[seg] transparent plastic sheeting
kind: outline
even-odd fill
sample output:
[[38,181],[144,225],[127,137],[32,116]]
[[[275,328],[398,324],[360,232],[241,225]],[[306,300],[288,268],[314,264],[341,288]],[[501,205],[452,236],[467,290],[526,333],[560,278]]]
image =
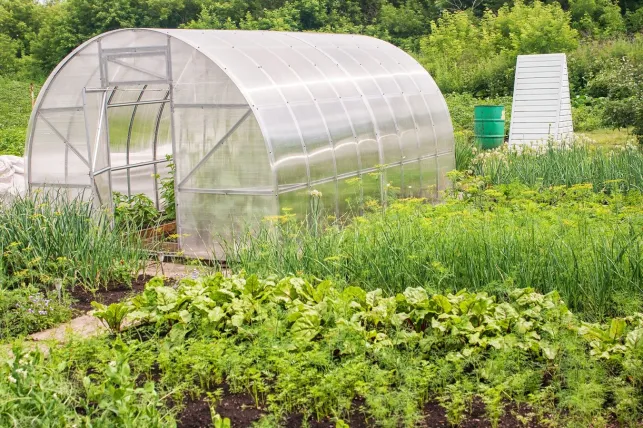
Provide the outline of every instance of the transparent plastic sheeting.
[[168,174],[167,155],[173,155],[176,166],[175,187],[180,248],[189,256],[221,257],[224,243],[266,217],[286,212],[302,218],[311,210],[311,190],[320,191],[319,204],[325,215],[338,216],[357,212],[366,200],[384,200],[398,196],[431,196],[445,186],[445,173],[455,167],[453,130],[445,101],[430,75],[410,56],[386,42],[365,36],[302,33],[202,30],[129,30],[108,32],[81,45],[57,66],[42,89],[31,119],[27,142],[27,175],[30,188],[55,187],[73,196],[84,195],[102,206],[110,206],[114,192],[131,195],[145,193],[162,209],[160,180]]

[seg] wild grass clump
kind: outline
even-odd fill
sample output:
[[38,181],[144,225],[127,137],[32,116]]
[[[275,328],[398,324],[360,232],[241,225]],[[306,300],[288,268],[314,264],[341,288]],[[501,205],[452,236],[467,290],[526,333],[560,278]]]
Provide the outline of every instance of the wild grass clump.
[[591,184],[586,185],[532,188],[518,184],[493,187],[480,178],[463,178],[464,174],[451,177],[458,183],[444,205],[432,206],[419,199],[404,200],[392,204],[385,210],[377,209],[363,217],[357,217],[345,228],[330,223],[315,229],[286,215],[277,221],[265,222],[254,235],[245,234],[227,245],[227,263],[231,268],[261,273],[294,274],[305,272],[321,278],[333,278],[370,289],[381,288],[389,292],[398,292],[407,287],[427,287],[438,292],[462,290],[485,290],[501,295],[510,287],[533,287],[542,292],[558,290],[574,310],[581,311],[589,319],[601,319],[608,315],[622,314],[643,301],[643,201],[640,193],[594,193]]
[[91,203],[78,198],[68,201],[63,193],[41,192],[6,202],[0,208],[0,249],[2,253],[0,272],[3,288],[11,288],[22,283],[40,285],[77,285],[90,289],[97,289],[113,281],[126,282],[130,281],[133,273],[137,272],[142,265],[145,256],[136,234],[123,234],[123,230],[112,228],[110,216],[96,212]]
[[549,186],[563,185],[570,186],[583,183],[591,183],[595,191],[609,191],[616,189],[626,192],[632,190],[643,191],[643,149],[632,145],[609,148],[597,146],[580,140],[567,143],[557,144],[551,143],[542,146],[509,149],[505,146],[494,151],[479,153],[472,161],[472,170],[477,175],[489,177],[492,184],[506,184],[518,182],[532,186],[536,185]]
[[461,171],[467,170],[471,167],[473,160],[476,156],[478,149],[473,142],[473,134],[470,132],[460,131],[455,133],[455,154],[456,170]]

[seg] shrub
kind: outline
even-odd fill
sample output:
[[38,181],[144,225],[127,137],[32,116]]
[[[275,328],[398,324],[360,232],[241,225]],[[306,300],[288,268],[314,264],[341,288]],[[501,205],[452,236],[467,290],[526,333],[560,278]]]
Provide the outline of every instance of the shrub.
[[588,94],[597,97],[605,97],[604,121],[614,127],[625,128],[632,126],[639,141],[643,145],[643,62],[635,62],[625,57],[619,60],[614,60],[588,83],[587,88]]
[[605,108],[600,99],[594,99],[590,97],[578,96],[572,100],[572,115],[574,131],[592,131],[601,128],[605,126],[604,122]]

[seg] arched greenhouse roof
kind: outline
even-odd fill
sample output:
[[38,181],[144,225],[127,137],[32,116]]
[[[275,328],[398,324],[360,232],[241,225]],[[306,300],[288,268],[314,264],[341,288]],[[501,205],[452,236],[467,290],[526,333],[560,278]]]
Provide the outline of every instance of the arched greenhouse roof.
[[110,205],[114,191],[130,195],[145,193],[161,208],[168,170],[166,155],[173,155],[176,167],[175,190],[180,247],[189,255],[205,256],[220,252],[220,244],[245,225],[287,211],[303,218],[311,206],[311,190],[329,216],[359,211],[368,200],[382,201],[394,196],[430,196],[445,185],[445,173],[454,167],[454,142],[451,121],[444,98],[430,75],[407,53],[381,40],[359,35],[249,31],[129,29],[102,34],[80,46],[59,64],[42,88],[31,118],[27,142],[27,175],[30,188],[51,187],[63,189],[71,195],[93,195],[101,205]]

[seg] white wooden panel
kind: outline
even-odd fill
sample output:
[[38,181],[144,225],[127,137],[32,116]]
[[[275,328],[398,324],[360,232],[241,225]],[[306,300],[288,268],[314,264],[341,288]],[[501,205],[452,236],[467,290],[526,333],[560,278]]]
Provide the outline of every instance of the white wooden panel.
[[557,96],[560,92],[560,88],[548,86],[549,87],[537,89],[521,89],[514,91],[514,95],[552,95]]
[[557,106],[559,97],[558,94],[544,94],[524,95],[519,94],[514,97],[514,100],[520,101],[543,100],[548,100],[555,101],[551,104]]
[[550,126],[544,126],[540,123],[521,123],[519,124],[514,124],[513,129],[513,133],[522,133],[526,132],[533,133],[539,132],[538,133],[548,134],[551,133]]
[[542,89],[546,89],[550,88],[557,87],[558,83],[554,80],[546,81],[538,81],[534,80],[534,81],[523,82],[519,90]]
[[534,65],[529,64],[520,66],[517,69],[518,72],[531,72],[554,73],[558,73],[561,64],[555,63],[550,64],[532,64]]
[[540,70],[536,69],[528,68],[530,69],[523,69],[520,75],[519,80],[524,79],[535,79],[533,78],[540,79],[551,78],[555,79],[556,78],[560,78],[561,75],[559,71],[545,71],[541,72]]
[[559,122],[558,117],[554,111],[553,115],[550,111],[545,114],[540,112],[539,115],[533,115],[522,117],[520,117],[513,121],[514,124],[523,123],[546,123],[550,124],[553,123],[557,124]]
[[568,138],[572,135],[571,108],[567,70],[566,58],[564,54],[548,54],[544,55],[518,55],[515,78],[509,144],[528,144],[548,141],[549,139],[560,140]]
[[541,111],[543,106],[548,108],[551,104],[551,100],[533,100],[529,99],[519,100],[517,101],[514,97],[513,104],[514,108],[519,107],[521,108],[526,107],[528,108],[533,106],[535,111],[537,106]]

